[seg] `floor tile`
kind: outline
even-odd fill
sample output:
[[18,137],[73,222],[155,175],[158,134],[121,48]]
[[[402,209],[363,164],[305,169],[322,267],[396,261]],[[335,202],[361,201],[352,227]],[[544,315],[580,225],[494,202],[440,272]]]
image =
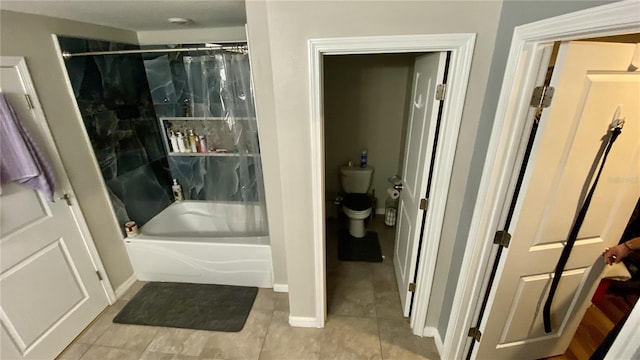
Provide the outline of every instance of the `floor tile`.
[[257,309],[271,311],[275,308],[276,298],[276,294],[272,289],[258,288],[258,293],[252,307],[253,309]]
[[378,319],[378,325],[383,359],[404,359],[408,360],[421,359],[440,359],[433,339],[426,337],[420,337],[413,334],[406,319],[399,320],[393,319]]
[[171,354],[156,352],[145,351],[140,357],[139,360],[199,360],[199,358],[195,356],[182,355],[178,354]]
[[328,314],[334,315],[351,316],[376,317],[375,309],[373,285],[369,276],[365,275],[364,277],[344,276],[337,275],[326,281],[334,285],[328,285],[327,290],[327,308]]
[[376,319],[370,318],[345,317],[337,316],[330,316],[326,324],[323,334],[321,345],[321,359],[382,359]]
[[136,281],[121,297],[119,300],[123,300],[127,301],[132,299],[137,293],[147,282],[143,281]]
[[80,359],[89,348],[92,345],[79,343],[76,342],[71,345],[61,354],[55,359],[60,360],[76,360]]
[[92,345],[88,350],[81,358],[81,360],[137,360],[140,353],[135,351],[114,348],[95,345]]
[[91,344],[95,343],[100,336],[112,325],[112,320],[122,309],[126,305],[126,301],[122,300],[117,300],[114,304],[110,306],[79,335],[76,341],[77,343]]
[[253,308],[243,329],[239,332],[209,332],[208,337],[200,356],[201,359],[215,359],[236,360],[245,359],[247,360],[258,359],[271,319],[273,311],[260,310]]
[[201,353],[208,338],[209,332],[205,331],[160,327],[151,342],[146,348],[146,351],[174,354],[197,356]]
[[274,310],[279,311],[285,312],[289,313],[289,294],[287,293],[276,293],[276,302]]
[[374,300],[377,318],[403,319],[401,303],[393,268],[385,266],[373,269],[371,276],[374,292]]
[[113,323],[98,339],[95,343],[97,345],[107,346],[111,347],[137,351],[141,352],[145,350],[160,328],[158,327],[120,324]]
[[320,345],[323,329],[305,328],[294,328],[289,325],[288,320],[288,312],[275,311],[259,358],[261,360],[300,360],[298,359],[312,360],[320,358]]

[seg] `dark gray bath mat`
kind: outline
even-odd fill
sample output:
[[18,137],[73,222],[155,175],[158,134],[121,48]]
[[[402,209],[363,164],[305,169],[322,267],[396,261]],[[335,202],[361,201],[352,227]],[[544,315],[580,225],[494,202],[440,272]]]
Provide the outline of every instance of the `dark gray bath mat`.
[[383,260],[377,232],[373,231],[367,231],[365,237],[361,238],[356,238],[350,235],[347,229],[344,229],[339,231],[338,242],[338,259],[342,261],[382,262]]
[[202,330],[236,332],[242,329],[249,314],[258,291],[257,287],[243,287],[223,285],[159,282],[150,282],[145,285],[127,304],[112,321],[116,323],[170,327]]

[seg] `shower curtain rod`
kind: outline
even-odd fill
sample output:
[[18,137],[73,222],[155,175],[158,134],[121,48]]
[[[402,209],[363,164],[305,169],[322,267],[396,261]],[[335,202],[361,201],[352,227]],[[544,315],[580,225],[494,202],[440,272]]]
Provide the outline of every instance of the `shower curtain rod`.
[[68,51],[62,51],[62,57],[67,60],[77,56],[104,55],[132,54],[145,53],[163,53],[172,52],[195,51],[201,51],[222,50],[239,53],[246,54],[248,53],[248,45],[233,45],[231,46],[198,47],[188,48],[158,49],[123,50],[107,51],[84,52],[80,53],[71,53]]

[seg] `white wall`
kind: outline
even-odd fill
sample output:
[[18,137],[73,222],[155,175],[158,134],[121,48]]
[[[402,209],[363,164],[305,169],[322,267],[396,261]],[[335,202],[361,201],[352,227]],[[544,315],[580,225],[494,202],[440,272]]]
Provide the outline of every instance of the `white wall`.
[[[376,1],[340,2],[310,1],[299,2],[273,1],[249,1],[247,5],[250,44],[262,44],[261,48],[251,47],[252,56],[260,61],[253,62],[257,99],[267,96],[266,92],[273,91],[275,110],[267,118],[258,107],[260,129],[269,128],[272,133],[261,137],[261,145],[264,152],[272,155],[276,152],[281,162],[279,177],[266,185],[267,199],[275,191],[282,191],[282,219],[286,252],[291,317],[316,317],[314,291],[315,287],[311,200],[311,162],[307,40],[313,38],[382,35],[458,33],[474,33],[478,34],[456,155],[446,217],[451,218],[448,225],[459,220],[482,103],[488,75],[501,6],[501,2],[461,1],[380,2]],[[441,241],[455,241],[453,237]],[[449,231],[449,235],[455,235],[455,231]]]
[[135,32],[55,18],[4,11],[0,11],[0,56],[24,56],[29,69],[51,131],[62,158],[63,163],[86,220],[96,246],[113,287],[116,288],[123,284],[133,273],[119,228],[109,201],[104,183],[95,159],[72,93],[67,87],[66,73],[55,49],[53,34],[127,43],[135,43],[137,39]]
[[196,43],[200,43],[216,41],[221,42],[227,42],[246,41],[246,32],[244,26],[235,26],[233,27],[201,28],[195,29],[160,30],[154,31],[141,31],[137,32],[137,37],[139,45],[158,45],[173,44]]
[[[261,154],[269,230],[269,235],[271,243],[275,285],[288,285],[287,259],[285,244],[285,227],[283,201],[282,195],[285,191],[282,187],[281,176],[288,176],[287,171],[291,172],[295,171],[288,162],[286,157],[281,159],[278,147],[279,142],[277,130],[275,126],[276,118],[271,57],[271,50],[269,40],[269,30],[267,17],[262,15],[266,10],[266,4],[261,1],[252,1],[247,3],[255,10],[247,13],[247,29],[256,107],[258,127],[258,133],[261,146]],[[282,170],[281,161],[290,168]]]
[[324,56],[325,186],[327,193],[338,193],[342,191],[340,181],[339,167],[350,160],[358,167],[360,153],[363,148],[368,148],[368,164],[375,169],[372,186],[378,199],[377,208],[384,208],[384,203],[387,196],[385,191],[390,185],[387,180],[390,176],[400,173],[402,156],[404,149],[404,129],[407,121],[415,54],[382,54],[374,55]]

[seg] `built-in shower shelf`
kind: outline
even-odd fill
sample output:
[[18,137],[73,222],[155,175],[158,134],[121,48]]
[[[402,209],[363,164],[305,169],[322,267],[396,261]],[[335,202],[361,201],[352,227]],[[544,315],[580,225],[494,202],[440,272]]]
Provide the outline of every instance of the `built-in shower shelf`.
[[233,121],[237,120],[246,121],[250,120],[255,121],[256,119],[255,118],[239,117],[226,118],[224,117],[161,117],[160,120],[163,121],[179,120],[200,121]]
[[196,156],[206,156],[227,157],[240,157],[241,155],[245,156],[254,157],[259,157],[260,155],[261,154],[249,153],[245,154],[235,153],[217,153],[213,152],[207,153],[179,153],[171,152],[170,151],[169,156],[191,156],[189,157]]

